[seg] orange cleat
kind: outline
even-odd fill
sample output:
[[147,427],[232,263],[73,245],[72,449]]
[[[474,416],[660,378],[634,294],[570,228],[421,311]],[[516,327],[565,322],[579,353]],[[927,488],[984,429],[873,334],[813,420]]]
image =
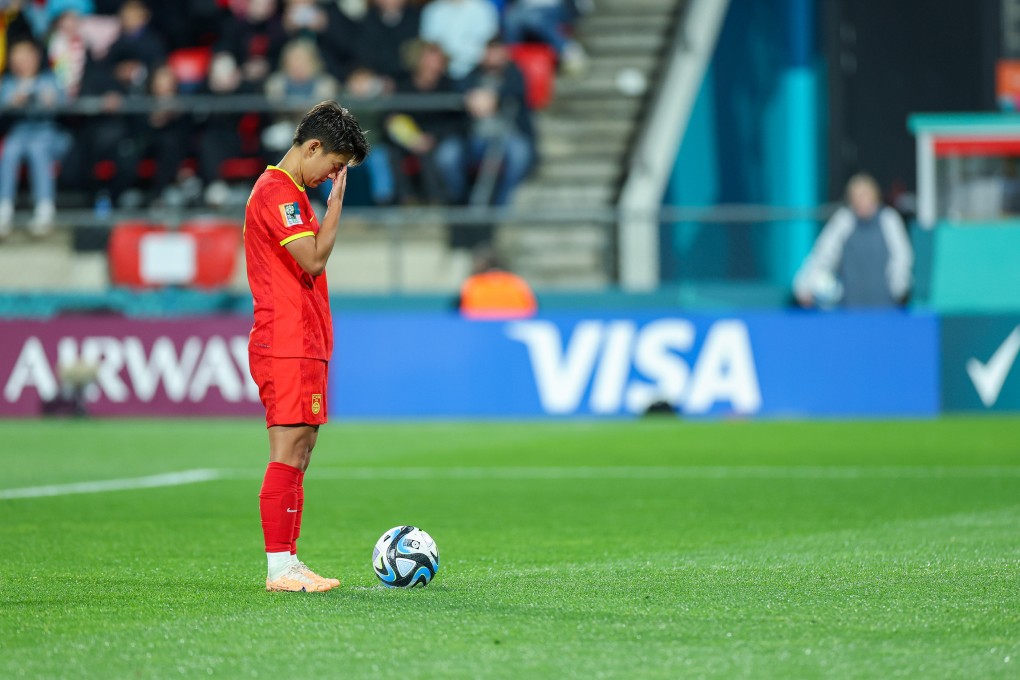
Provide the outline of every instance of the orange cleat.
[[321,577],[313,578],[308,575],[295,564],[290,566],[277,578],[273,580],[266,579],[266,590],[270,592],[324,592],[329,590],[332,586],[325,582]]
[[298,572],[315,582],[325,585],[324,591],[334,588],[339,587],[341,583],[339,579],[323,577],[312,571],[309,567],[299,560],[298,559],[295,566]]

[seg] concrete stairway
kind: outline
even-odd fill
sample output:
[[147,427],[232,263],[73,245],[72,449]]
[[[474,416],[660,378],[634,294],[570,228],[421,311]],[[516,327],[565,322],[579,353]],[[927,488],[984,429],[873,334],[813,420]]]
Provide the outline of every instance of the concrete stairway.
[[[655,87],[658,71],[684,0],[596,0],[596,10],[579,21],[577,37],[590,56],[588,68],[581,78],[558,77],[554,102],[536,116],[542,160],[537,172],[516,192],[515,206],[529,211],[610,208],[617,198],[629,155],[650,89]],[[611,284],[615,225],[594,223],[556,224],[503,225],[498,234],[499,248],[506,254],[513,268],[538,286],[580,289]]]

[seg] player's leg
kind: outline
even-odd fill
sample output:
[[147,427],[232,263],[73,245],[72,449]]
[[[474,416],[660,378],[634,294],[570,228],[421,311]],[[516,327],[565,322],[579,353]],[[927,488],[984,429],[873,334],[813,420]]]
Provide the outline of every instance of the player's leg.
[[270,461],[284,464],[294,467],[303,473],[307,466],[313,435],[317,435],[318,425],[298,424],[292,425],[273,425],[267,428],[270,445]]
[[311,427],[307,425],[277,425],[268,428],[270,444],[270,461],[267,467],[260,495],[260,507],[267,559],[267,589],[290,591],[298,590],[315,591],[327,590],[328,586],[319,580],[309,577],[297,568],[297,561],[292,551],[297,517],[300,510],[300,491]]
[[[302,373],[303,391],[310,396],[306,401],[308,408],[306,415],[307,421],[326,422],[326,401],[328,365],[325,361],[302,359]],[[314,572],[297,557],[297,541],[300,536],[304,499],[303,479],[311,458],[312,452],[317,442],[318,424],[310,426],[305,454],[303,472],[299,481],[297,500],[297,508],[291,550],[297,565],[305,575],[332,588],[341,585],[338,579],[323,577]]]
[[297,500],[297,513],[295,513],[295,522],[290,552],[295,555],[297,551],[296,545],[297,541],[300,536],[304,502],[304,491],[303,482],[305,473],[310,462],[311,455],[317,441],[318,431],[318,426],[314,426],[310,436],[303,467],[299,482]]
[[300,572],[291,551],[297,508],[298,491],[306,462],[310,435],[315,426],[302,424],[299,361],[250,355],[249,366],[267,413],[267,430],[270,446],[270,456],[259,497],[259,502],[267,559],[267,590],[290,591],[327,591],[329,586]]
[[[293,466],[302,471],[298,478],[298,490],[297,499],[294,506],[298,512],[294,513],[294,529],[291,535],[291,555],[298,555],[298,539],[301,535],[301,517],[304,513],[305,505],[305,472],[308,468],[308,463],[311,459],[312,451],[315,447],[315,441],[318,437],[318,425],[306,425],[302,427],[312,430],[308,432],[303,430],[301,438],[294,437],[295,441],[289,440],[285,443],[281,443],[277,449],[277,457],[273,459],[273,448],[270,442],[270,460],[285,458],[300,464]],[[272,442],[273,431],[277,428],[269,427],[269,438]],[[284,439],[284,432],[278,438]]]

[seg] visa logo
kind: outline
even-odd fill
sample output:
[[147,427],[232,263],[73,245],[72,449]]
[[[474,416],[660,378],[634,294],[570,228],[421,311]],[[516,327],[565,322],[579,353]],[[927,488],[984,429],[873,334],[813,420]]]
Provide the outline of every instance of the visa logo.
[[686,414],[704,414],[719,406],[740,414],[753,414],[761,409],[762,397],[747,325],[740,320],[719,320],[709,326],[696,356],[691,356],[697,345],[697,328],[691,321],[678,318],[663,318],[639,327],[635,322],[624,320],[587,320],[579,322],[565,341],[556,325],[548,321],[524,321],[507,324],[507,336],[526,345],[543,409],[549,414],[564,415],[578,413],[587,394],[590,412],[596,414],[640,413],[656,400],[665,400],[677,406]]

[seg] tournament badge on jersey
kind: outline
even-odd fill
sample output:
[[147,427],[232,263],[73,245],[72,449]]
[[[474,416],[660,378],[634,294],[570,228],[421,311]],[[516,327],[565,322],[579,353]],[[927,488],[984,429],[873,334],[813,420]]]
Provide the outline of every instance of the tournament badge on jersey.
[[302,218],[298,202],[293,202],[279,205],[279,208],[286,227],[293,227],[303,224]]

